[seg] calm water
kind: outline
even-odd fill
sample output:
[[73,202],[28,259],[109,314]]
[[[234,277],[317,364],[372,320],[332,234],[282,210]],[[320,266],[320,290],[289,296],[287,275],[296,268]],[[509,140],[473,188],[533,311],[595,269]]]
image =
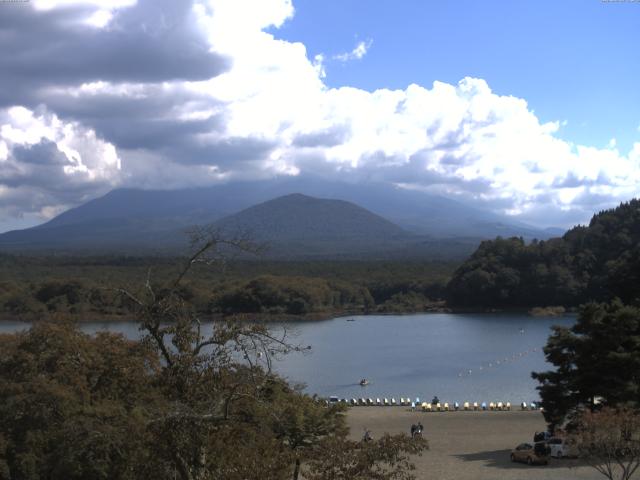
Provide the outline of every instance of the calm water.
[[[273,325],[276,329],[284,326],[295,335],[296,343],[313,346],[310,354],[293,353],[277,363],[276,369],[293,382],[306,382],[307,391],[324,396],[335,395],[342,397],[417,397],[430,400],[435,394],[443,401],[510,401],[514,404],[537,399],[536,382],[530,376],[531,371],[548,369],[541,351],[554,325],[570,326],[576,319],[569,317],[559,318],[531,317],[520,314],[420,314],[400,316],[370,316],[338,318],[320,322],[294,322]],[[133,339],[140,335],[134,323],[96,323],[83,324],[83,329],[90,333],[100,330],[119,331]],[[17,322],[0,322],[0,331],[14,331],[27,326]],[[358,383],[361,378],[367,378],[371,384],[362,388]]]

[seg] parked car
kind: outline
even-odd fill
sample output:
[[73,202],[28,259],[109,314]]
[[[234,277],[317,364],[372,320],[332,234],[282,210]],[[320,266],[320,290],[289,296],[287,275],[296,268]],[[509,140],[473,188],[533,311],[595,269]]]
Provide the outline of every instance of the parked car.
[[535,464],[540,464],[544,465],[548,464],[549,454],[549,448],[545,442],[538,442],[533,445],[529,443],[522,443],[512,450],[510,457],[512,462],[523,462],[530,465]]
[[569,438],[552,437],[546,442],[549,446],[550,450],[550,456],[556,458],[560,458],[567,457],[574,458],[578,457],[578,452],[577,447],[575,443],[576,442]]

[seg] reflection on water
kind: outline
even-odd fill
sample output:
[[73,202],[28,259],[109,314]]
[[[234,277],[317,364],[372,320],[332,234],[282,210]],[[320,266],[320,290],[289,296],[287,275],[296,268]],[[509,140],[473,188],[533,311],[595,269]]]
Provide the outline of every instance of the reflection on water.
[[[542,352],[552,325],[569,326],[576,320],[572,317],[558,318],[532,317],[521,314],[419,314],[399,316],[369,316],[341,318],[318,322],[289,322],[285,324],[275,324],[274,328],[285,327],[296,335],[293,341],[312,346],[311,353],[292,353],[276,363],[276,369],[293,382],[305,382],[308,392],[324,396],[335,395],[342,397],[406,397],[428,399],[436,395],[443,401],[510,401],[514,404],[538,398],[531,372],[548,368]],[[140,333],[135,323],[115,322],[90,322],[81,326],[88,333],[104,330],[124,333],[128,338],[138,338]],[[28,328],[28,324],[17,322],[0,322],[0,333]],[[369,384],[363,387],[358,384],[361,378],[369,379]]]

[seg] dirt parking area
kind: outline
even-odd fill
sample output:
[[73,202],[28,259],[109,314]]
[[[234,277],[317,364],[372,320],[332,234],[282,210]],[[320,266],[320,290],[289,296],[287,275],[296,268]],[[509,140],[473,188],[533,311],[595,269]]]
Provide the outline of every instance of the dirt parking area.
[[544,430],[546,426],[542,415],[539,411],[477,412],[412,412],[404,407],[355,407],[350,409],[347,417],[353,439],[361,438],[365,428],[369,429],[375,437],[385,433],[409,433],[411,425],[420,421],[424,427],[424,436],[429,440],[430,450],[414,459],[417,469],[416,475],[418,479],[464,480],[498,480],[551,479],[555,480],[588,479],[605,479],[598,472],[576,460],[564,459],[551,459],[548,466],[530,466],[510,461],[510,450],[522,442],[532,442],[534,432]]

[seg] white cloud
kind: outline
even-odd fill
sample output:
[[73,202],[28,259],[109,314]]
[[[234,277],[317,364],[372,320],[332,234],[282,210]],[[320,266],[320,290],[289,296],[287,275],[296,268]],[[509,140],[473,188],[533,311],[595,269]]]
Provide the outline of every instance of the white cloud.
[[354,48],[350,52],[346,52],[334,55],[333,58],[342,62],[347,62],[353,60],[357,60],[361,59],[366,55],[373,43],[372,38],[367,40],[358,42]]
[[80,18],[81,22],[87,25],[98,28],[103,28],[107,27],[113,18],[114,12],[120,9],[132,6],[136,4],[136,0],[109,0],[107,1],[101,0],[32,0],[33,6],[36,10],[46,11],[63,8],[77,7],[79,6],[84,7],[89,6],[95,9],[88,14]]
[[2,192],[0,199],[0,211],[11,212],[14,216],[35,215],[41,219],[47,219],[80,201],[86,201],[99,192],[105,193],[120,182],[121,161],[114,146],[97,137],[94,131],[86,128],[75,122],[64,122],[44,108],[33,111],[20,106],[0,110],[0,160],[2,167],[0,174],[0,185]]
[[[157,187],[200,185],[230,180],[314,173],[365,180],[372,178],[414,188],[471,200],[480,205],[544,224],[582,220],[599,208],[607,207],[637,194],[640,183],[640,141],[630,153],[620,152],[613,141],[604,148],[574,144],[558,138],[557,132],[566,122],[541,122],[523,99],[494,93],[484,79],[465,78],[455,85],[439,82],[427,87],[414,84],[402,90],[381,89],[371,92],[352,87],[330,88],[324,83],[326,58],[320,55],[310,59],[303,44],[281,40],[264,29],[280,26],[295,14],[289,0],[195,0],[189,19],[174,28],[197,28],[206,38],[211,53],[229,59],[229,68],[203,80],[198,70],[189,81],[165,68],[155,80],[154,72],[125,79],[127,71],[110,79],[61,81],[33,89],[32,101],[46,105],[41,111],[31,106],[3,110],[0,134],[0,161],[27,170],[15,159],[15,148],[39,144],[45,139],[53,143],[67,161],[56,181],[96,188],[94,195],[115,184]],[[85,200],[88,194],[86,188],[73,196],[57,194],[39,178],[41,191],[48,211]],[[118,9],[107,9],[98,1],[89,2],[88,18],[96,18],[97,27],[118,22]],[[360,42],[352,51],[335,57],[343,61],[362,58],[371,46],[371,40]],[[119,7],[144,8],[143,3],[122,2]],[[147,27],[152,41],[157,27],[150,23]],[[5,205],[12,200],[6,194],[1,197]],[[149,22],[167,21],[156,15]],[[175,38],[193,38],[185,34]]]

